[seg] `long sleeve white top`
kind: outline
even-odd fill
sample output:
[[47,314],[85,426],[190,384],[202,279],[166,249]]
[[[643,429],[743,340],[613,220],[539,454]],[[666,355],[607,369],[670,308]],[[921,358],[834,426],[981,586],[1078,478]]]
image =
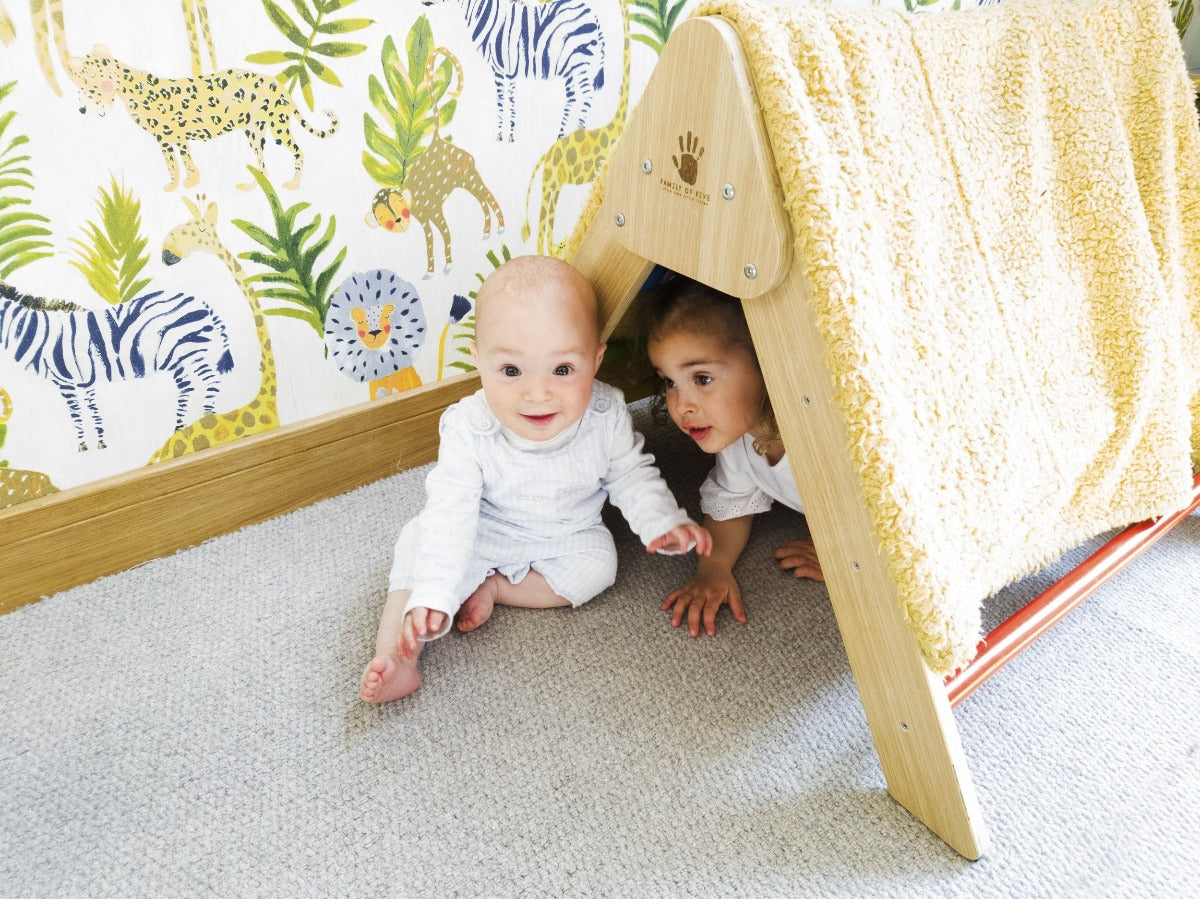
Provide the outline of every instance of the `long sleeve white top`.
[[[550,558],[578,551],[589,530],[601,525],[601,511],[607,498],[612,501],[644,544],[689,520],[655,467],[653,457],[642,451],[643,437],[635,430],[621,391],[596,381],[587,408],[572,438],[548,452],[516,448],[506,437],[480,391],[448,408],[441,418],[439,457],[426,479],[427,501],[419,517],[419,550],[412,572],[391,571],[391,589],[412,584],[408,607],[421,606],[445,612],[452,617],[465,599],[455,590],[474,552],[482,543],[495,553],[497,540],[508,544],[537,544],[533,558]],[[531,548],[513,546],[513,555],[528,554]]]
[[715,520],[725,520],[768,510],[775,500],[799,512],[803,509],[786,454],[773,466],[753,449],[753,439],[749,434],[717,453],[715,465],[699,489],[701,510]]

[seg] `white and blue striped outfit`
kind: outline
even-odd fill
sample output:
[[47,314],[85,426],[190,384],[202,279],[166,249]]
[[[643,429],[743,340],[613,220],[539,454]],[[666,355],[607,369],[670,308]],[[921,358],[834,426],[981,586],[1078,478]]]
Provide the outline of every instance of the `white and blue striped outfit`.
[[613,537],[600,519],[607,498],[622,512],[634,532],[646,544],[690,519],[676,501],[636,432],[621,391],[596,381],[581,421],[565,435],[540,444],[516,440],[504,431],[486,403],[482,389],[448,408],[440,420],[439,459],[426,478],[427,501],[421,513],[405,525],[397,542],[388,588],[412,590],[404,611],[420,606],[447,614],[446,631],[459,608],[487,576],[496,571],[518,584],[531,568],[541,573],[555,592],[577,607],[614,583],[617,563]]

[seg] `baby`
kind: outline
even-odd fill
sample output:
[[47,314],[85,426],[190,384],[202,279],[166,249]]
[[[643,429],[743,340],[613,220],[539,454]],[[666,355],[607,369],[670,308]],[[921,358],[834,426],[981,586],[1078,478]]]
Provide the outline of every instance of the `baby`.
[[581,605],[614,583],[617,565],[614,540],[600,518],[606,497],[620,510],[649,551],[709,553],[712,538],[681,509],[642,445],[620,391],[594,380],[606,348],[599,338],[596,295],[581,274],[567,263],[545,256],[522,256],[502,264],[480,286],[476,304],[476,339],[469,348],[481,376],[482,389],[448,408],[441,418],[438,461],[426,478],[427,504],[400,532],[374,654],[362,677],[360,694],[367,702],[386,702],[414,692],[420,684],[417,662],[423,643],[446,634],[454,620],[461,631],[471,631],[488,620],[496,603],[532,609]]

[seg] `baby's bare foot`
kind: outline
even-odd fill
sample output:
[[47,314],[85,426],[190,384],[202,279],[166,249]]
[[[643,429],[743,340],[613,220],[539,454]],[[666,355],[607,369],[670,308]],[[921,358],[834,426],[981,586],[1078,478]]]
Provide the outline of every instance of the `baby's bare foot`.
[[377,656],[367,666],[363,675],[360,690],[360,696],[364,701],[372,703],[384,703],[404,696],[416,690],[420,685],[420,678],[415,661],[391,656]]
[[468,632],[477,628],[486,622],[494,611],[495,594],[491,580],[497,575],[492,575],[483,582],[472,594],[463,605],[456,616],[456,625],[461,632]]

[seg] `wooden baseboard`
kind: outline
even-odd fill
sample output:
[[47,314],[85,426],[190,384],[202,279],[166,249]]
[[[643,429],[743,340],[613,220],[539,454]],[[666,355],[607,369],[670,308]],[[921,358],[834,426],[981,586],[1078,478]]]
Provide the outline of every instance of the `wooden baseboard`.
[[153,559],[433,460],[437,454],[437,423],[444,408],[479,388],[477,374],[448,379],[393,397],[314,418],[198,454],[98,481],[0,511],[0,613]]

